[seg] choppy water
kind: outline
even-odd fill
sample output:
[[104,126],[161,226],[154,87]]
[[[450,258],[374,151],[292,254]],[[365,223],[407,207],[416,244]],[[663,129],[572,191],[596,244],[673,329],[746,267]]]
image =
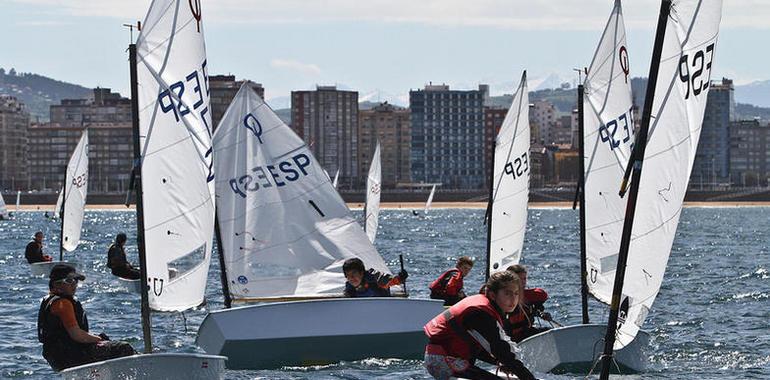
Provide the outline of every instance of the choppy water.
[[[651,367],[647,373],[626,378],[713,379],[770,378],[770,208],[686,208],[683,214],[662,289],[645,326],[652,334]],[[58,253],[59,224],[45,219],[42,212],[21,212],[16,220],[0,222],[0,311],[0,378],[50,378],[53,374],[41,355],[35,329],[39,300],[47,291],[47,280],[31,278],[22,251],[36,230],[45,231],[47,252]],[[384,210],[381,215],[380,233],[376,245],[390,266],[397,271],[399,253],[404,255],[410,275],[409,290],[415,297],[427,297],[427,285],[461,254],[484,258],[485,230],[481,223],[483,210],[434,210],[426,217],[413,217],[409,210]],[[86,306],[93,332],[104,331],[114,339],[126,339],[140,350],[142,345],[139,318],[139,296],[122,291],[105,266],[106,249],[117,232],[124,231],[129,235],[129,243],[134,242],[134,213],[125,211],[88,211],[84,223],[83,242],[74,256],[88,278],[77,293]],[[564,324],[580,322],[579,299],[577,213],[571,210],[530,210],[523,263],[529,266],[529,284],[546,288],[550,294],[549,308],[556,320]],[[279,371],[228,371],[227,378],[294,379],[428,379],[419,361],[370,359],[361,361],[313,368],[285,368]],[[153,314],[155,346],[164,351],[192,352],[196,330],[206,313],[206,309],[177,314]],[[222,305],[217,262],[213,259],[208,290],[208,308],[219,309]],[[466,289],[478,289],[483,277],[483,268],[477,266],[466,281]],[[606,320],[605,308],[595,302],[592,306],[592,320]],[[135,246],[127,246],[129,258],[137,262]],[[546,378],[564,379],[568,376],[542,375]]]

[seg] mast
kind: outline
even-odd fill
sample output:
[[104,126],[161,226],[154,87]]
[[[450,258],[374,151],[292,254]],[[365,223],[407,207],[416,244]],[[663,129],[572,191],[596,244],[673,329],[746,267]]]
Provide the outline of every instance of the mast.
[[64,173],[64,177],[63,196],[63,200],[61,208],[60,219],[60,257],[59,261],[63,261],[63,257],[64,227],[64,219],[66,204],[66,193],[67,179],[68,181],[67,174],[68,168],[69,167],[65,166]]
[[582,317],[582,324],[589,324],[588,303],[587,266],[586,262],[587,260],[586,243],[585,228],[586,219],[585,214],[585,164],[584,135],[584,103],[584,87],[582,84],[578,86],[578,127],[579,157],[579,173],[578,186],[580,225],[580,249],[581,291]]
[[485,221],[487,225],[487,240],[486,259],[485,280],[488,280],[490,276],[491,246],[492,222],[492,213],[494,190],[494,173],[496,146],[496,135],[493,141],[492,154],[490,168],[488,204]]
[[133,132],[134,154],[135,187],[136,201],[137,241],[140,264],[141,278],[141,315],[143,331],[144,349],[144,353],[148,354],[152,352],[151,323],[149,301],[149,286],[147,282],[147,263],[145,247],[143,209],[142,182],[142,175],[141,168],[142,162],[140,140],[138,93],[138,85],[137,62],[136,44],[132,43],[129,47],[130,75],[131,79],[132,122]]
[[224,300],[224,305],[226,308],[230,308],[232,303],[226,269],[224,255],[224,249],[222,243],[221,233],[217,217],[215,211],[215,235],[217,242],[218,252],[218,256],[220,268],[220,277],[222,289]]
[[[667,21],[671,6],[671,0],[662,0],[657,27],[651,63],[641,127],[635,146],[628,164],[632,171],[631,187],[629,195],[614,284],[612,299],[603,355],[601,356],[602,368],[600,379],[605,380],[609,379],[609,373],[613,355],[613,347],[615,342],[618,316],[629,250],[642,169],[653,103],[661,57]],[[624,178],[620,193],[624,194],[627,183],[627,178]]]

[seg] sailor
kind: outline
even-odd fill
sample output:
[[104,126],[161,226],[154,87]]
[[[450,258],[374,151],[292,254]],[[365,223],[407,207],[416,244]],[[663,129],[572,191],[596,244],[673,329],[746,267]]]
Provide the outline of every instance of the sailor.
[[108,254],[107,267],[111,269],[113,275],[126,279],[133,280],[137,280],[141,278],[141,274],[139,269],[133,267],[127,260],[124,247],[127,237],[125,233],[119,233],[116,237],[115,242],[109,247]]
[[344,293],[345,297],[387,297],[391,296],[390,287],[397,285],[403,284],[408,277],[408,273],[402,269],[397,276],[393,276],[381,273],[372,269],[366,270],[363,262],[358,258],[350,258],[343,263],[343,270],[346,280]]
[[446,271],[430,284],[429,288],[431,291],[430,298],[435,299],[442,299],[445,301],[444,305],[449,306],[454,305],[466,296],[463,289],[463,279],[468,275],[474,264],[470,257],[466,256],[462,256],[456,260],[456,267]]
[[43,238],[44,236],[42,231],[37,231],[34,235],[34,239],[26,246],[25,253],[25,257],[30,264],[34,263],[43,262],[48,262],[52,261],[52,257],[48,255],[43,253],[42,249],[43,245]]
[[548,295],[546,291],[540,288],[526,288],[527,278],[527,270],[525,266],[517,264],[508,267],[506,271],[516,274],[519,277],[523,296],[514,311],[508,314],[508,334],[514,342],[519,342],[524,339],[550,329],[547,327],[539,327],[534,325],[535,317],[539,317],[547,321],[551,321],[552,319],[549,313],[544,311],[544,302],[548,299]]
[[136,354],[134,350],[130,344],[123,342],[112,342],[104,333],[97,335],[89,333],[88,320],[82,305],[74,296],[78,283],[86,278],[69,265],[57,264],[51,269],[49,284],[49,294],[43,298],[39,310],[37,327],[39,340],[43,345],[43,356],[54,370],[58,371],[83,364]]
[[517,376],[521,380],[535,379],[533,375],[516,357],[517,347],[507,336],[504,331],[504,315],[514,309],[519,302],[520,286],[518,277],[511,272],[503,271],[492,274],[487,282],[486,293],[467,297],[437,316],[423,327],[429,340],[425,354],[424,364],[429,373],[436,379],[442,380],[457,377],[472,379],[499,379],[499,377],[475,365],[477,359],[496,365],[500,371]]

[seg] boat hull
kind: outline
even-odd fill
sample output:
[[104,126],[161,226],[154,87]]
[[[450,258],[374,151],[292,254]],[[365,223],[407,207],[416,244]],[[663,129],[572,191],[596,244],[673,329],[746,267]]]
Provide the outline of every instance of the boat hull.
[[[606,324],[585,324],[555,328],[528,338],[518,344],[521,349],[521,357],[523,362],[531,371],[541,373],[570,373],[587,374],[603,352],[606,329]],[[622,373],[640,372],[645,369],[647,362],[647,356],[645,351],[648,346],[650,337],[646,331],[640,331],[634,340],[628,345],[615,353],[615,359]],[[598,363],[594,373],[601,368]],[[612,367],[613,373],[617,373],[617,369]]]
[[141,283],[139,279],[134,280],[121,278],[119,276],[118,279],[120,286],[128,292],[131,293],[141,294]]
[[43,276],[48,277],[52,268],[56,265],[60,264],[64,264],[72,267],[76,269],[78,268],[78,264],[64,261],[52,261],[50,262],[41,262],[30,264],[30,269],[33,276]]
[[342,361],[358,360],[372,357],[412,359],[422,359],[427,341],[422,328],[426,323],[444,310],[442,301],[434,300],[390,298],[346,298],[272,303],[249,306],[211,312],[204,320],[199,330],[196,344],[209,353],[228,356],[227,367],[233,369],[259,369],[327,364]]
[[154,354],[136,355],[92,363],[67,369],[59,373],[63,379],[181,379],[189,380],[224,379],[225,363],[227,358],[220,356],[197,354],[173,353],[158,353]]

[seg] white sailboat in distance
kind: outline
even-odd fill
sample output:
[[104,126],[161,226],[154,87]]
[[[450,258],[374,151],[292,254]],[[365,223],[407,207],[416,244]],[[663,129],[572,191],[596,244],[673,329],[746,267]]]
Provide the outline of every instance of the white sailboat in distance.
[[168,0],[153,0],[136,43],[129,46],[134,135],[135,183],[138,246],[142,276],[141,310],[144,344],[144,354],[103,361],[72,368],[61,372],[68,379],[98,378],[197,379],[215,379],[224,377],[224,357],[189,353],[153,353],[150,319],[151,309],[161,311],[182,311],[199,305],[203,302],[214,231],[213,168],[211,153],[210,105],[206,54],[200,1]]
[[426,203],[424,210],[424,213],[427,214],[431,207],[435,193],[437,185],[434,184],[432,187],[431,191],[427,200]]
[[380,144],[378,139],[375,148],[367,178],[367,190],[364,211],[365,221],[363,225],[370,242],[374,243],[378,229],[381,193],[381,161]]

